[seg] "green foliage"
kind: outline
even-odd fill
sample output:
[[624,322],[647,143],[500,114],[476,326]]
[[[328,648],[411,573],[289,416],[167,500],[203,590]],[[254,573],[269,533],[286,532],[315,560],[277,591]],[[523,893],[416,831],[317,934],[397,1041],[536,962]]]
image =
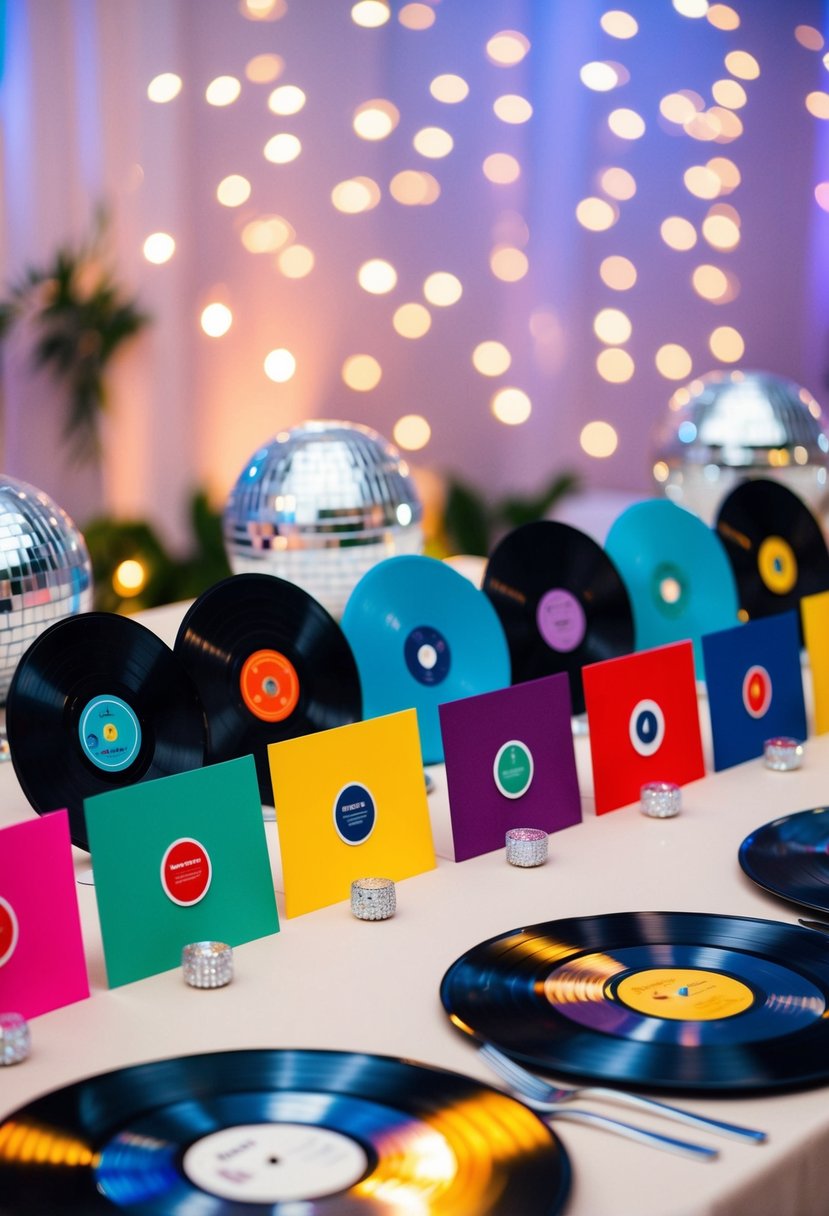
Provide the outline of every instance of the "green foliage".
[[548,484],[537,494],[523,497],[511,496],[492,502],[472,486],[454,478],[450,478],[443,523],[444,530],[452,551],[461,554],[489,556],[500,534],[522,524],[543,518],[561,499],[578,488],[579,482],[575,472],[556,473]]
[[81,465],[96,459],[100,452],[99,419],[107,404],[105,372],[110,360],[123,343],[148,324],[149,318],[132,299],[125,298],[105,260],[106,215],[102,210],[97,214],[90,238],[77,247],[62,246],[51,261],[41,267],[28,267],[10,287],[7,297],[0,302],[0,341],[18,322],[26,320],[34,333],[31,357],[33,368],[46,370],[67,390],[68,398],[63,432],[73,461]]
[[[90,555],[94,578],[94,599],[97,610],[129,613],[164,604],[194,598],[208,587],[231,573],[225,554],[222,540],[221,515],[209,506],[206,495],[200,491],[195,494],[191,503],[193,542],[190,552],[182,559],[169,552],[156,532],[146,521],[125,521],[106,516],[90,521],[83,530]],[[120,563],[128,560],[137,561],[145,572],[145,581],[138,595],[124,596],[112,582]]]

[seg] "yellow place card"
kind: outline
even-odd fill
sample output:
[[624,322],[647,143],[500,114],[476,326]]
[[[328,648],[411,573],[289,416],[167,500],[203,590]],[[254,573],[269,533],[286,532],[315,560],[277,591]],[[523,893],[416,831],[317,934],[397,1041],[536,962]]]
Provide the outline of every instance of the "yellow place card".
[[814,734],[821,734],[829,731],[829,590],[802,597],[801,602],[801,612],[804,638],[810,662],[814,708]]
[[350,898],[351,882],[368,876],[401,880],[436,867],[417,723],[416,711],[412,709],[268,745],[268,750],[281,853],[287,917],[293,917]]

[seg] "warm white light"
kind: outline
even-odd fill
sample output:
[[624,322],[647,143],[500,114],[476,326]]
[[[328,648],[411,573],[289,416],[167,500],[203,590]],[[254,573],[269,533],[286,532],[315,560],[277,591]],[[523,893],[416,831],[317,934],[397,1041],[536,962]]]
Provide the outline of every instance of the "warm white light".
[[722,362],[731,363],[739,361],[743,357],[745,350],[744,339],[738,330],[730,326],[720,326],[712,332],[709,339],[709,347],[715,358]]
[[628,316],[619,309],[611,308],[606,308],[599,311],[594,319],[593,329],[596,335],[601,341],[611,345],[622,345],[630,338],[632,331],[632,325]]
[[231,310],[224,303],[214,302],[206,306],[201,313],[200,322],[203,332],[210,337],[220,337],[227,333],[232,323],[233,318]]
[[469,85],[461,76],[453,74],[443,74],[434,78],[429,86],[431,95],[437,100],[446,104],[456,104],[464,100],[469,95]]
[[415,301],[401,305],[395,312],[392,319],[393,327],[400,336],[410,339],[417,339],[425,335],[431,327],[431,315],[425,306]]
[[275,215],[266,215],[251,221],[242,228],[241,237],[242,244],[249,252],[257,254],[274,253],[289,242],[294,237],[294,230],[282,217]]
[[342,369],[342,377],[345,384],[356,391],[370,391],[376,387],[382,376],[382,369],[377,359],[367,354],[360,354],[351,356],[345,360]]
[[628,290],[635,285],[637,278],[636,266],[628,258],[618,255],[610,255],[603,260],[600,266],[600,276],[605,285],[614,290],[621,291]]
[[478,344],[472,353],[472,361],[475,368],[480,374],[494,377],[502,374],[508,370],[512,361],[510,352],[504,344],[495,340],[488,340]]
[[438,159],[445,157],[451,152],[454,145],[453,139],[449,132],[439,127],[425,127],[418,131],[413,138],[413,145],[416,151],[427,158]]
[[610,383],[625,383],[631,379],[635,370],[634,360],[626,350],[618,347],[608,347],[599,353],[596,360],[597,371],[602,378]]
[[486,52],[491,61],[499,66],[512,66],[520,62],[530,49],[530,41],[523,33],[516,31],[504,31],[490,38],[486,45]]
[[296,114],[305,106],[306,96],[303,90],[297,86],[291,85],[282,85],[272,91],[268,100],[268,107],[271,112],[283,116]]
[[490,267],[494,276],[503,282],[515,282],[520,280],[528,273],[529,263],[527,256],[522,250],[513,246],[501,245],[495,247],[490,256]]
[[618,211],[614,206],[605,200],[597,197],[590,197],[580,201],[576,208],[576,218],[581,225],[591,231],[605,231],[614,225],[618,218]]
[[426,418],[417,414],[402,415],[393,428],[393,437],[396,444],[405,450],[414,451],[420,450],[426,446],[431,436],[431,428]]
[[733,109],[743,108],[747,101],[747,92],[738,81],[731,79],[724,79],[715,82],[712,86],[712,95],[717,103],[721,106]]
[[713,199],[719,195],[721,187],[721,180],[717,173],[705,166],[691,166],[683,173],[683,178],[686,189],[696,197],[704,199]]
[[279,269],[284,276],[290,279],[300,279],[305,277],[312,271],[315,260],[313,251],[305,245],[295,244],[289,246],[278,254],[277,262]]
[[687,251],[694,247],[697,241],[697,233],[693,223],[682,217],[672,216],[665,219],[660,226],[660,234],[663,240],[670,248],[680,251]]
[[247,79],[254,83],[270,83],[279,77],[284,68],[284,61],[279,55],[272,53],[264,53],[255,56],[246,64],[245,73]]
[[716,28],[725,31],[732,31],[740,27],[740,16],[731,6],[720,3],[716,3],[710,6],[706,14],[707,20]]
[[112,578],[113,589],[122,597],[127,598],[140,594],[147,582],[147,573],[141,562],[135,559],[127,559],[119,563],[114,572]]
[[614,427],[608,423],[600,420],[587,423],[582,429],[580,435],[580,445],[587,455],[596,458],[606,458],[610,456],[616,451],[618,444],[618,435]]
[[227,207],[236,207],[242,205],[251,195],[251,185],[247,178],[240,175],[234,174],[226,177],[219,183],[216,192],[218,202]]
[[377,28],[388,22],[391,16],[388,4],[380,0],[360,0],[351,7],[351,17],[355,24],[365,28]]
[[493,111],[500,120],[508,124],[515,125],[526,123],[532,116],[533,108],[528,99],[516,94],[505,94],[496,98],[493,104]]
[[702,221],[702,232],[704,237],[712,247],[720,250],[727,251],[734,249],[740,242],[740,232],[738,224],[729,214],[710,214]]
[[405,4],[398,13],[398,20],[403,26],[412,30],[424,30],[430,28],[434,24],[436,16],[434,11],[428,4],[416,2]]
[[599,61],[593,61],[582,66],[579,73],[582,83],[591,90],[600,92],[612,90],[619,82],[618,74],[611,64]]
[[284,383],[292,378],[296,370],[296,359],[290,351],[284,348],[279,348],[269,352],[264,361],[264,370],[269,379],[277,383]]
[[532,411],[532,404],[530,398],[524,391],[513,387],[502,389],[494,395],[491,405],[492,412],[496,419],[506,425],[519,425],[527,421]]
[[180,93],[183,83],[181,77],[174,73],[162,73],[153,78],[150,82],[147,89],[147,95],[150,100],[157,103],[166,103],[172,100]]
[[171,259],[175,251],[176,244],[174,239],[170,234],[162,232],[156,232],[146,238],[143,245],[143,253],[146,260],[154,264],[163,264]]
[[689,18],[700,18],[705,16],[708,10],[709,5],[708,0],[673,0],[673,6],[678,13]]
[[279,164],[290,163],[298,157],[302,149],[301,142],[297,136],[289,133],[279,133],[267,141],[264,150],[265,159],[272,163]]
[[435,306],[444,307],[453,305],[460,299],[463,289],[461,282],[456,275],[446,272],[435,272],[428,276],[423,286],[424,297]]
[[495,184],[510,184],[519,178],[521,171],[520,164],[514,156],[504,153],[493,153],[485,158],[483,165],[484,176]]
[[610,36],[625,40],[635,36],[639,28],[636,19],[630,14],[622,10],[611,10],[604,13],[600,19],[601,28]]
[[760,73],[759,63],[754,56],[747,52],[737,50],[728,53],[725,58],[725,66],[732,75],[741,79],[751,80],[759,77]]
[[218,107],[230,105],[237,100],[241,91],[241,82],[234,76],[220,76],[211,81],[205,92],[205,98],[208,104]]
[[369,178],[360,177],[339,182],[333,189],[331,193],[331,199],[336,209],[347,214],[357,214],[371,209],[379,203],[381,198],[381,192],[376,182]]
[[629,140],[634,140],[640,138],[646,130],[644,119],[634,110],[624,107],[612,111],[607,120],[609,128],[617,137]]
[[393,290],[397,282],[397,273],[394,267],[388,262],[382,259],[371,259],[362,264],[359,268],[357,278],[361,287],[370,294],[385,294]]
[[677,380],[685,379],[690,375],[692,368],[692,360],[686,349],[678,344],[668,343],[660,347],[655,356],[655,362],[658,370],[666,379]]
[[362,104],[355,110],[353,118],[353,128],[356,134],[361,138],[368,141],[378,141],[388,137],[398,124],[399,120],[399,110],[389,101],[382,99],[375,99]]
[[403,170],[395,175],[390,181],[389,190],[393,198],[400,204],[410,206],[429,205],[435,202],[440,196],[440,185],[436,178],[428,172],[417,170]]
[[627,201],[635,195],[637,187],[635,179],[631,173],[624,169],[616,167],[610,167],[603,172],[600,180],[602,189],[611,197],[620,201]]

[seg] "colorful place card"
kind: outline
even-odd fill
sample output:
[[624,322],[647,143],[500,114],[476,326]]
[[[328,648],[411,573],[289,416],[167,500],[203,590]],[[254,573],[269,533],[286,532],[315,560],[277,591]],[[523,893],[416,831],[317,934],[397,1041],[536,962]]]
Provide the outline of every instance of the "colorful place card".
[[61,810],[0,829],[0,1010],[19,1013],[28,1019],[90,996],[77,898],[67,810]]
[[814,733],[821,734],[829,731],[829,590],[802,597],[800,603],[803,634],[809,658],[812,684],[813,698]]
[[279,925],[254,759],[247,756],[207,767],[117,789],[86,799],[84,804],[108,980],[112,988],[180,965],[182,948],[193,941],[216,940],[233,946],[277,932]]
[[597,815],[637,801],[643,784],[653,781],[665,781],[681,785],[705,776],[696,689],[692,641],[684,641],[588,665],[583,672]]
[[268,745],[281,854],[287,916],[292,917],[350,898],[351,882],[365,876],[401,880],[435,867],[435,860],[416,714],[412,709]]
[[569,676],[564,672],[444,704],[439,707],[455,860],[460,861],[504,847],[506,832],[513,827],[534,827],[551,833],[581,822],[581,805],[573,744]]
[[706,635],[703,639],[704,656],[713,741],[714,768],[720,770],[762,755],[765,741],[773,736],[791,736],[805,741],[807,730],[801,667],[798,616],[794,610],[753,620],[736,627]]

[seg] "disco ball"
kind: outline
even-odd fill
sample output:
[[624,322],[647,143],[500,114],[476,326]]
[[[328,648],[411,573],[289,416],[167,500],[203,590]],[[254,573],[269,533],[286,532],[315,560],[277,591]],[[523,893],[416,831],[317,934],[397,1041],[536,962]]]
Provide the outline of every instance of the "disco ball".
[[340,421],[311,421],[282,432],[252,455],[233,487],[223,515],[224,544],[233,573],[267,572],[299,585],[317,599],[336,618],[340,617],[353,587],[372,565],[390,556],[422,552],[422,507],[409,470],[396,449],[371,428]]
[[90,560],[83,537],[67,514],[45,493],[22,481],[0,475],[0,703],[5,704],[10,682],[20,658],[35,638],[55,621],[91,609],[93,580]]
[[672,500],[689,509],[712,525],[722,500],[738,482],[752,476],[780,480],[825,522],[827,515],[827,482],[829,466],[829,437],[821,408],[809,392],[794,382],[766,371],[712,372],[674,393],[668,413],[656,430],[652,474],[659,489]]

